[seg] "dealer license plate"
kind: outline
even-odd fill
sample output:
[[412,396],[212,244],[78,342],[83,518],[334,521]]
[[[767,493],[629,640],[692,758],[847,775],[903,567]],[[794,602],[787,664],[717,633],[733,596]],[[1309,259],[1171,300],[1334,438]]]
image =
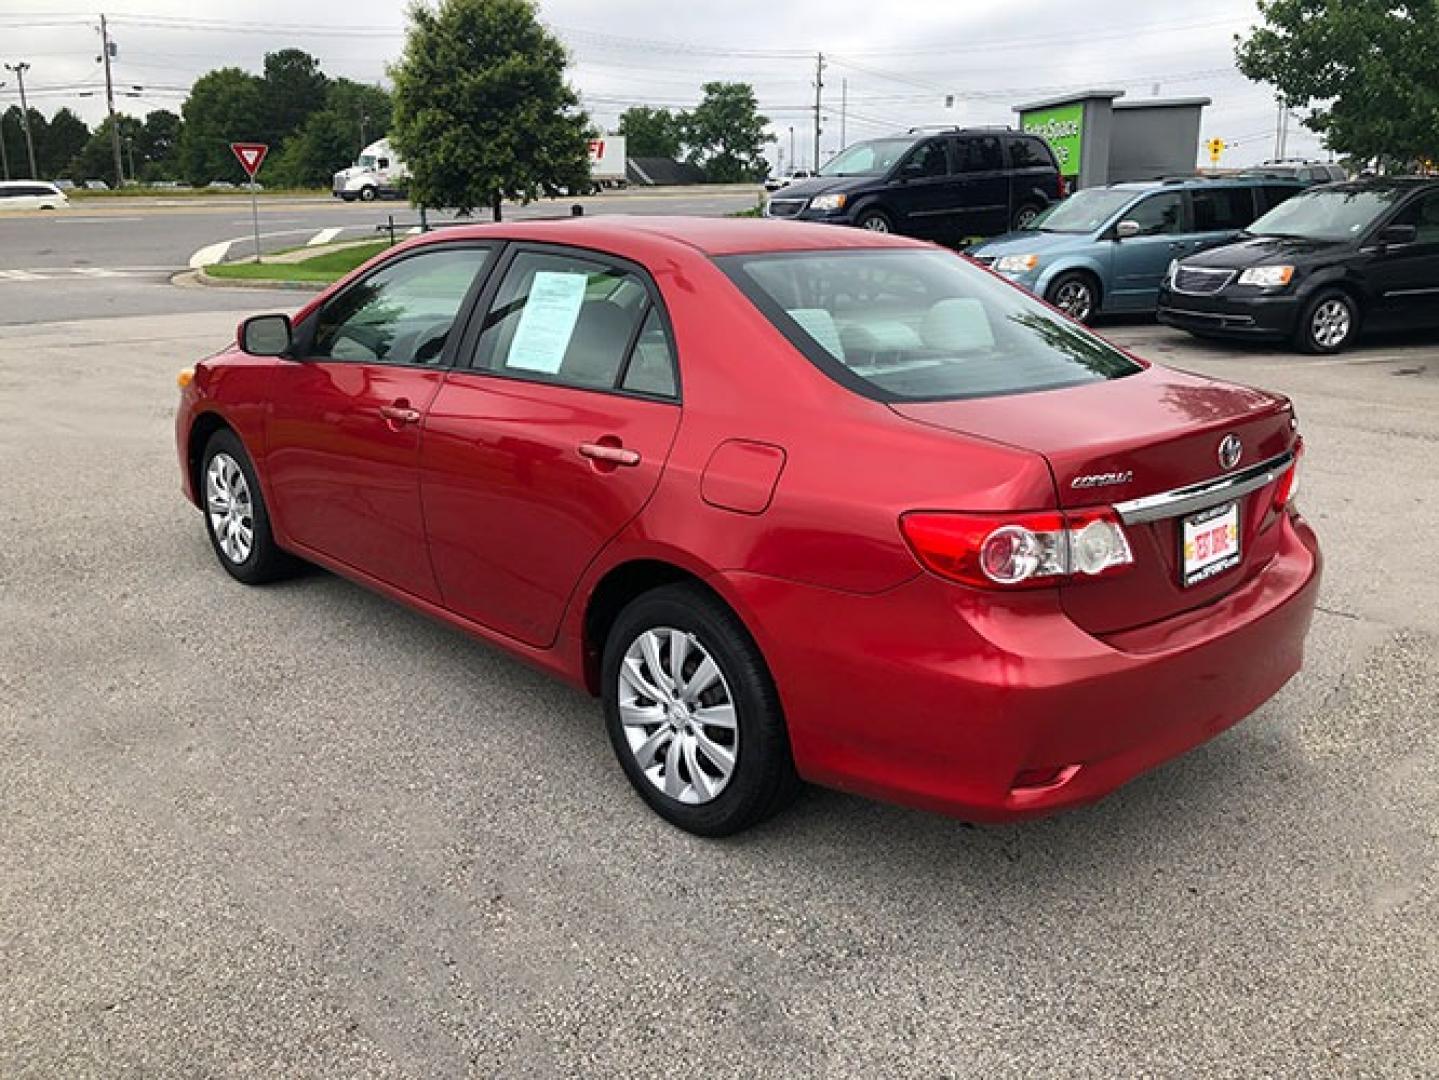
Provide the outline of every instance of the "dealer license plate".
[[1205,581],[1238,565],[1241,559],[1238,503],[1231,502],[1190,515],[1182,519],[1181,536],[1182,585],[1189,587]]

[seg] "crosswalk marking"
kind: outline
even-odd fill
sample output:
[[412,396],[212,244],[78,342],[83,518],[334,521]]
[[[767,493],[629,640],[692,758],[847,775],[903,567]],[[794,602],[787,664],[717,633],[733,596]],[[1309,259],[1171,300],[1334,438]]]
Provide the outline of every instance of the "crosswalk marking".
[[44,280],[43,276],[29,271],[21,270],[0,270],[0,279],[19,281],[33,281]]
[[327,228],[318,232],[308,241],[306,246],[317,246],[327,244],[334,240],[343,230],[343,228]]
[[125,269],[90,267],[74,267],[38,270],[26,270],[20,269],[0,270],[0,282],[36,282],[65,280],[130,278],[147,273],[163,272],[163,268],[156,268],[150,271],[139,269]]

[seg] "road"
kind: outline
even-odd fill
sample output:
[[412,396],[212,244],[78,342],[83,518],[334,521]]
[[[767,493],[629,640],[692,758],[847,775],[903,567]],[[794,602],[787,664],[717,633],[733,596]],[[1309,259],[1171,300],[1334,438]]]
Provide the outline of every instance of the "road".
[[[1027,826],[985,829],[814,789],[784,817],[733,841],[707,842],[674,831],[640,805],[613,762],[594,703],[492,651],[324,572],[252,591],[215,567],[197,513],[181,500],[171,441],[175,370],[233,333],[233,307],[267,307],[270,298],[132,284],[171,301],[169,313],[61,320],[15,309],[9,284],[0,286],[8,327],[0,336],[0,1068],[3,1076],[583,1077],[1388,1076],[1439,1075],[1439,751],[1439,575],[1433,573],[1439,348],[1414,341],[1376,342],[1338,360],[1209,348],[1142,322],[1110,327],[1115,339],[1186,368],[1274,387],[1294,396],[1308,442],[1300,499],[1326,545],[1328,571],[1303,673],[1246,723],[1091,808]],[[114,279],[72,286],[112,294]]]
[[[246,196],[196,198],[119,198],[76,200],[68,211],[57,213],[0,214],[0,326],[51,320],[251,307],[256,299],[232,294],[230,301],[173,296],[170,290],[154,290],[199,256],[205,261],[242,257],[253,250],[251,209]],[[346,203],[329,197],[265,198],[259,202],[262,251],[271,252],[304,245],[313,240],[344,240],[376,237],[376,226],[392,216],[397,222],[415,223],[417,213],[402,202]],[[504,207],[505,218],[564,216],[577,203],[588,213],[715,215],[755,206],[759,189],[720,185],[714,188],[631,189],[585,198]],[[456,220],[450,213],[433,214],[435,223]]]

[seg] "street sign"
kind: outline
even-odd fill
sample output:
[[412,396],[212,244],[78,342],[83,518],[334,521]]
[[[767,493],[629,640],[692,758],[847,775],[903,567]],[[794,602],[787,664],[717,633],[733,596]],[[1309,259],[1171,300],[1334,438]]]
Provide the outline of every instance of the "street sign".
[[253,180],[268,152],[268,145],[257,143],[238,143],[230,143],[230,148],[239,161],[247,176]]
[[1226,144],[1224,140],[1218,137],[1209,139],[1207,147],[1212,165],[1217,165],[1223,152],[1226,148]]
[[249,185],[251,196],[255,246],[255,260],[257,264],[261,261],[259,225],[255,178],[268,152],[268,144],[236,142],[229,145],[249,179]]

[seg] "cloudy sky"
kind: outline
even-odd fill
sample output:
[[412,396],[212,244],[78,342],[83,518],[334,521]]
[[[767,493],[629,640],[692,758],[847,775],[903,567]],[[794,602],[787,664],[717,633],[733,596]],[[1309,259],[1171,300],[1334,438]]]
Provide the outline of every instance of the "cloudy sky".
[[[688,106],[699,100],[701,83],[715,78],[751,81],[778,140],[772,152],[790,158],[790,129],[801,165],[812,157],[815,53],[825,53],[823,159],[840,145],[842,96],[846,143],[919,123],[1000,124],[1013,121],[1013,104],[1089,87],[1123,89],[1128,97],[1208,96],[1202,137],[1220,136],[1232,145],[1223,164],[1246,165],[1273,155],[1276,111],[1271,92],[1246,80],[1234,69],[1232,41],[1258,18],[1253,0],[1110,0],[1106,3],[1056,3],[1050,0],[743,0],[542,0],[541,14],[573,54],[572,80],[596,120],[607,125],[629,104]],[[200,73],[227,64],[259,71],[264,52],[293,45],[317,55],[327,73],[381,84],[403,41],[406,4],[392,0],[252,0],[244,5],[201,0],[5,0],[0,10],[0,62],[29,61],[26,83],[32,105],[48,115],[66,104],[92,123],[104,115],[96,7],[104,6],[120,51],[115,69],[125,111],[179,110],[186,88]],[[1288,154],[1320,155],[1319,144],[1297,121],[1290,128]],[[0,69],[0,107],[17,102],[15,75]]]

